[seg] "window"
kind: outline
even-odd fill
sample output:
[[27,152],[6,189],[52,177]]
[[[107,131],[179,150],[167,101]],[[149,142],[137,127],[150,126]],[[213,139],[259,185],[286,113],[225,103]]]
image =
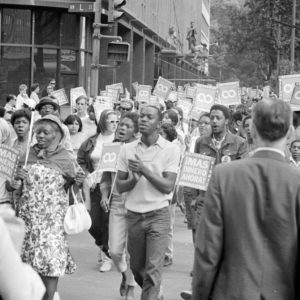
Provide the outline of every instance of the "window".
[[7,9],[3,9],[3,13],[1,21],[1,43],[18,44],[31,44],[31,10],[15,9],[11,9],[5,8]]
[[59,18],[60,14],[56,11],[36,10],[35,15],[35,44],[40,45],[58,45],[59,43]]
[[74,47],[78,48],[79,32],[78,33],[79,26],[76,24],[79,24],[79,20],[77,16],[78,15],[67,14],[63,14],[62,17],[62,37],[61,39],[62,47],[70,48]]

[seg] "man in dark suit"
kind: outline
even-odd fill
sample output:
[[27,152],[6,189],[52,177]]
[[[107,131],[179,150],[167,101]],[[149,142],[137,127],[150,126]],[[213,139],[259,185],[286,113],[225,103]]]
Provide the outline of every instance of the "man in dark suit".
[[197,229],[194,265],[193,290],[193,300],[204,300],[208,299],[219,300],[269,300],[287,300],[299,299],[297,288],[298,279],[297,274],[300,214],[300,172],[287,163],[284,154],[287,139],[293,132],[290,106],[282,101],[264,100],[256,105],[253,112],[252,137],[258,147],[252,157],[226,164],[217,165],[213,173],[207,192],[203,214]]

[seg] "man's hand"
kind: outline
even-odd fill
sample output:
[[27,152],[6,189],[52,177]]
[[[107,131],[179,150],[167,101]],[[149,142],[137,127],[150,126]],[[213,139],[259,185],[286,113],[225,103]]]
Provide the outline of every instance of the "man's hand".
[[26,180],[28,176],[28,171],[24,168],[18,168],[17,172],[16,173],[15,179],[18,180]]
[[86,174],[81,170],[79,170],[75,175],[75,182],[77,186],[82,186],[83,182],[86,177]]
[[128,166],[130,171],[132,171],[134,173],[143,174],[146,168],[142,161],[136,153],[135,155],[136,159],[128,159],[129,166],[128,164]]
[[100,205],[102,209],[103,209],[105,213],[108,213],[109,209],[109,203],[107,198],[103,197],[102,198],[100,202]]

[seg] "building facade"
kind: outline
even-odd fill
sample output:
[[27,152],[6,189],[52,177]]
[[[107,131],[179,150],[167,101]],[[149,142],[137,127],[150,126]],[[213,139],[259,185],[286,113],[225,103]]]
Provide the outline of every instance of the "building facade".
[[[69,13],[68,8],[70,3],[94,2],[83,0],[0,0],[0,105],[4,105],[6,95],[11,93],[18,94],[18,87],[22,82],[29,86],[35,82],[39,82],[41,89],[41,94],[45,90],[50,79],[55,78],[57,83],[56,89],[64,87],[68,95],[71,87],[83,86],[90,95],[94,13]],[[121,64],[115,68],[99,68],[99,89],[104,89],[106,84],[114,82],[123,82],[130,92],[132,82],[136,82],[153,85],[160,75],[182,85],[190,79],[201,79],[202,73],[194,64],[185,58],[187,51],[186,31],[191,21],[194,21],[197,29],[197,42],[209,42],[209,0],[129,0],[124,8],[125,13],[123,18],[112,27],[100,29],[103,35],[117,35],[131,44],[130,61]],[[107,60],[107,43],[112,40],[106,39],[100,39],[100,64],[114,64]],[[169,49],[171,53],[162,56],[163,49]],[[172,27],[174,33],[171,42],[169,32]],[[175,38],[176,44],[171,43]]]

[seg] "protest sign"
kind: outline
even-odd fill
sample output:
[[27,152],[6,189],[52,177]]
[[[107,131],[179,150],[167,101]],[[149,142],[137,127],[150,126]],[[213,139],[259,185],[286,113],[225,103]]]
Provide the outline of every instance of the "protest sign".
[[135,93],[137,93],[138,86],[139,86],[138,82],[133,82],[132,84],[133,90],[134,88]]
[[300,74],[291,74],[293,75],[289,75],[279,76],[279,98],[284,101],[288,102],[292,101],[291,100],[295,85],[295,83],[300,82]]
[[186,86],[185,90],[186,96],[187,98],[194,99],[196,94],[197,89],[196,87]]
[[112,88],[111,86],[106,86],[106,94],[105,96],[111,97],[111,98],[114,104],[115,103],[119,103],[120,89],[116,88]]
[[204,112],[209,112],[211,107],[215,102],[217,91],[216,87],[212,86],[204,85],[198,85],[196,89],[196,93],[194,101],[194,106],[200,109]]
[[173,102],[173,103],[178,101],[178,93],[175,91],[170,91],[167,97],[167,101],[169,101]]
[[8,146],[4,145],[0,145],[0,173],[1,177],[5,179],[10,181],[13,177],[16,170],[19,158],[19,151]]
[[103,172],[107,171],[108,172],[116,172],[116,168],[121,145],[120,143],[108,143],[103,145],[103,148],[101,158],[99,163],[98,170],[100,170]]
[[75,111],[76,103],[76,99],[80,96],[87,96],[87,95],[84,88],[82,87],[78,87],[74,88],[71,88],[70,91],[70,96],[71,112],[73,113]]
[[169,81],[168,80],[161,77],[159,77],[154,89],[153,94],[160,97],[165,98],[166,98],[170,91],[173,86],[173,83]]
[[115,89],[118,89],[120,93],[120,94],[124,94],[124,90],[123,83],[122,82],[118,83],[109,85],[106,85],[106,89],[108,87]]
[[180,185],[202,190],[206,191],[211,175],[214,164],[215,158],[195,153],[186,152],[183,160],[178,183]]
[[96,118],[96,120],[99,120],[101,114],[103,110],[108,109],[113,109],[113,103],[111,98],[107,96],[97,96],[95,100],[93,105],[94,107]]
[[221,104],[228,106],[229,105],[233,105],[240,104],[241,102],[241,98],[240,91],[239,82],[231,82],[227,83],[221,83],[217,84],[218,93],[218,97]]
[[182,99],[178,100],[177,106],[181,108],[183,112],[183,120],[187,123],[190,117],[190,113],[192,109],[193,106],[192,99],[186,98],[187,99]]
[[57,99],[59,106],[61,106],[69,103],[68,98],[67,96],[64,88],[58,90],[56,90],[51,93],[51,96],[53,96]]
[[291,99],[290,103],[291,107],[292,110],[295,111],[299,111],[300,109],[300,82],[296,82],[298,83],[295,83],[295,85]]
[[151,96],[151,92],[152,86],[148,85],[139,85],[137,88],[136,96],[136,100],[141,103],[149,103],[150,98]]

